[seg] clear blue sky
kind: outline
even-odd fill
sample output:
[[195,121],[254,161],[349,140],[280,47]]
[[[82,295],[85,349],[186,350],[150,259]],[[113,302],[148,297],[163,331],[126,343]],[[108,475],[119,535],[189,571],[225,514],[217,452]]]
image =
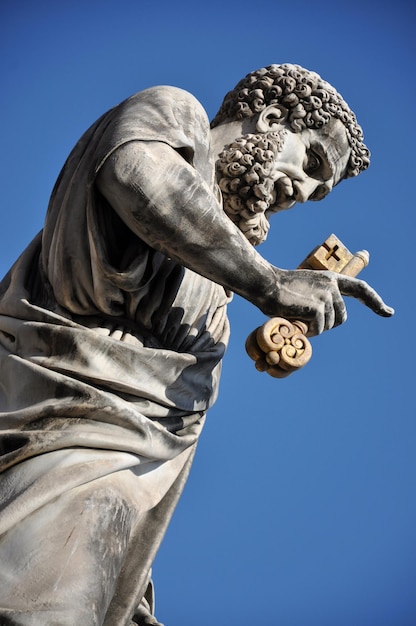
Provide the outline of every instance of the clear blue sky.
[[42,225],[49,195],[66,156],[81,134],[100,114],[134,92],[155,84],[172,84],[191,91],[213,117],[225,93],[247,72],[271,63],[294,62],[315,70],[336,86],[356,113],[373,156],[369,171],[338,186],[324,202],[305,204],[274,218],[269,239],[259,251],[278,267],[294,268],[313,247],[333,231],[353,250],[367,248],[371,253],[370,265],[363,275],[398,312],[393,320],[380,319],[357,302],[348,302],[348,324],[314,340],[314,358],[304,370],[281,382],[257,373],[244,352],[245,336],[265,319],[253,306],[236,297],[230,308],[232,340],[225,362],[220,397],[208,419],[191,476],[156,562],[157,615],[168,626],[252,626],[414,626],[416,622],[416,434],[414,393],[415,235],[414,169],[415,133],[415,13],[411,2],[283,2],[262,0],[217,2],[91,0],[70,2],[2,0],[0,11],[1,116],[2,120],[0,266],[2,276]]

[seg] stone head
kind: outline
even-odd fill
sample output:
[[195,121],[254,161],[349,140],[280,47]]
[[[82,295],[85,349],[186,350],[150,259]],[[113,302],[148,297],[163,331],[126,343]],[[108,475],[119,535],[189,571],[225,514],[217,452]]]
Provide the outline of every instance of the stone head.
[[254,245],[264,240],[268,229],[268,219],[271,213],[292,207],[295,203],[323,199],[340,180],[357,175],[369,166],[369,152],[363,141],[363,134],[354,114],[337,91],[317,74],[295,65],[273,65],[248,74],[225,98],[211,125],[216,145],[222,146],[217,163],[217,176],[224,198],[224,209]]

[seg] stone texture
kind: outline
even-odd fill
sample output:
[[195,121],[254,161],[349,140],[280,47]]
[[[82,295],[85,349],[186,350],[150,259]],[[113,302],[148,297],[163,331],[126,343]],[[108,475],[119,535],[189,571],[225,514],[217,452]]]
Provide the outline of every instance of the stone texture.
[[[0,468],[0,622],[28,626],[89,624],[111,626],[154,622],[149,580],[151,565],[186,480],[207,411],[216,399],[221,365],[229,334],[226,307],[234,291],[266,313],[307,321],[315,334],[344,321],[345,309],[341,293],[359,297],[380,315],[392,314],[373,290],[359,281],[322,272],[290,271],[273,267],[252,247],[263,239],[270,215],[307,199],[321,199],[342,177],[355,175],[369,164],[353,114],[331,87],[325,100],[322,80],[294,66],[273,66],[256,74],[255,83],[264,85],[264,97],[247,91],[247,105],[230,95],[212,131],[202,106],[187,91],[161,86],[136,94],[101,117],[78,142],[64,166],[53,191],[43,230],[33,241],[0,284],[0,403],[1,419]],[[231,120],[232,107],[245,114]]]

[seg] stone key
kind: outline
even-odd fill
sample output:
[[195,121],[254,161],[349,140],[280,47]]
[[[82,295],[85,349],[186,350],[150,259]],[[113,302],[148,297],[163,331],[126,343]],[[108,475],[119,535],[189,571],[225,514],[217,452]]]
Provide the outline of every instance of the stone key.
[[[255,362],[256,370],[265,371],[274,378],[283,378],[303,367],[310,359],[312,355],[312,346],[306,335],[308,328],[304,322],[296,321],[290,322],[284,318],[274,317],[252,332],[246,340],[246,350],[248,354]],[[299,266],[298,269],[328,270],[354,277],[369,264],[369,253],[365,250],[352,254],[335,235],[331,234],[322,244],[314,249]]]
[[328,270],[354,277],[369,264],[369,255],[368,251],[364,250],[352,254],[337,237],[332,233],[321,245],[315,248],[299,266],[298,269],[307,269]]

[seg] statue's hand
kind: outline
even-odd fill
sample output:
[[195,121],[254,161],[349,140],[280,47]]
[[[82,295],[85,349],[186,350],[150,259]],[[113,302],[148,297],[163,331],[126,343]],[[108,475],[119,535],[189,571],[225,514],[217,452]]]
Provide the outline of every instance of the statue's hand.
[[348,296],[356,298],[379,315],[390,318],[394,313],[394,309],[386,305],[376,291],[365,282],[359,279],[328,271],[304,270],[282,270],[275,267],[277,281],[275,298],[269,297],[268,302],[262,309],[267,315],[284,317],[292,320],[296,319],[306,322],[309,328],[308,336],[313,336],[321,333],[345,322],[347,316],[345,304],[342,296]]

